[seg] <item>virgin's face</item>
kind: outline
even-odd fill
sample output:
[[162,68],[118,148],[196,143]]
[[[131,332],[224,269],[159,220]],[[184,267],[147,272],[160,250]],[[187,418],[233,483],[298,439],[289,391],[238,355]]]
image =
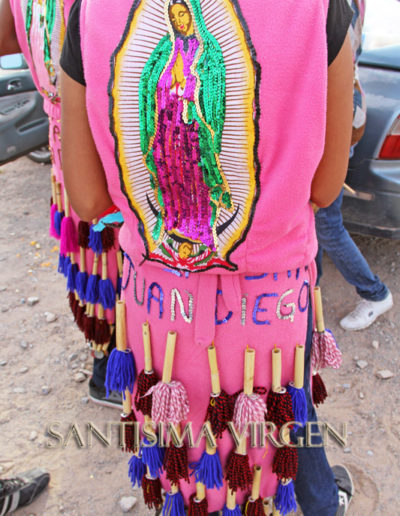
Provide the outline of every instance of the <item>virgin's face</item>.
[[192,19],[191,15],[189,11],[184,5],[180,4],[175,4],[170,7],[169,12],[171,22],[175,30],[181,34],[185,36],[189,35],[193,33],[193,28]]

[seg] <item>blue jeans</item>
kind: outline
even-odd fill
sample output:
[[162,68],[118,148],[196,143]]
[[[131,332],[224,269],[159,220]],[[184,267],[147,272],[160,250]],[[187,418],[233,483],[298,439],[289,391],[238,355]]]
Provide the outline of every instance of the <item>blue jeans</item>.
[[318,282],[322,274],[322,257],[323,251],[326,251],[338,270],[343,276],[347,282],[356,287],[357,294],[365,299],[373,301],[382,301],[388,294],[388,289],[378,276],[373,274],[367,262],[354,242],[348,232],[344,227],[341,211],[343,196],[343,189],[338,197],[331,205],[326,208],[322,208],[317,212],[315,217],[317,234],[319,246],[316,260],[318,271]]
[[[328,463],[324,447],[304,447],[298,448],[298,471],[295,483],[296,498],[303,512],[304,516],[335,516],[338,506],[338,492],[333,473]],[[310,383],[310,362],[312,335],[312,310],[309,310],[308,317],[308,323],[306,343],[305,359],[304,389],[306,394],[308,413],[308,422],[317,421],[317,415],[311,400]],[[296,438],[303,437],[305,445],[306,441],[305,428],[299,428],[296,433],[291,433],[292,440],[296,443]],[[316,435],[311,441],[313,445],[322,444],[322,439],[320,435]],[[318,427],[313,425],[312,432],[318,433]]]

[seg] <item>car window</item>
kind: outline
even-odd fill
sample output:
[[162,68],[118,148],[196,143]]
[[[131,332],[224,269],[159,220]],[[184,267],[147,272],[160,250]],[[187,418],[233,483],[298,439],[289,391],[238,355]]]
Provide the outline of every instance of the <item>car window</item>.
[[400,44],[400,0],[366,0],[366,10],[364,26],[364,33],[363,46],[364,50],[369,50],[381,47]]

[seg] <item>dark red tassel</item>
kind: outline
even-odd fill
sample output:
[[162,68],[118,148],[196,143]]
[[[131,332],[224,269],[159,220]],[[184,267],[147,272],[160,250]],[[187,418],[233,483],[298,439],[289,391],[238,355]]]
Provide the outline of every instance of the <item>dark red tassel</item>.
[[[121,450],[128,452],[136,453],[137,449],[135,448],[134,433],[134,426],[130,424],[126,424],[124,428],[125,428],[124,433],[125,433],[123,446]],[[121,423],[132,423],[137,422],[133,411],[128,415],[121,415]]]
[[185,444],[179,447],[176,446],[171,442],[169,446],[166,450],[163,463],[164,469],[166,473],[166,478],[173,484],[178,484],[179,480],[183,479],[189,482],[187,449]]
[[190,496],[189,503],[188,516],[208,516],[208,502],[206,496],[203,500],[199,501],[196,501],[196,495],[195,493]]
[[101,236],[102,242],[103,252],[107,252],[114,247],[115,241],[115,236],[114,229],[106,226],[101,232]]
[[79,303],[79,302],[76,298],[75,293],[70,291],[68,294],[69,305],[72,313],[74,315],[74,319],[76,316],[76,312],[77,306]]
[[278,448],[276,452],[274,457],[272,471],[277,474],[278,479],[288,479],[290,478],[295,479],[297,474],[298,464],[298,456],[297,449],[287,446],[281,447],[283,448]]
[[270,390],[268,394],[267,401],[267,408],[268,412],[266,418],[270,421],[274,423],[279,430],[285,423],[295,420],[292,405],[292,400],[290,395],[287,391],[283,393],[278,393]]
[[147,373],[143,370],[139,373],[138,379],[137,388],[134,401],[135,403],[136,410],[140,411],[143,415],[147,415],[151,416],[152,400],[152,394],[145,396],[149,389],[158,383],[158,378],[155,372]]
[[105,344],[109,342],[111,337],[110,332],[110,328],[107,320],[105,319],[101,319],[95,318],[95,330],[94,341],[98,344]]
[[248,516],[264,516],[264,512],[263,501],[261,497],[253,501],[250,496],[242,508],[243,515]]
[[89,223],[84,221],[80,220],[78,224],[78,245],[83,248],[88,249],[89,247],[89,238],[90,228]]
[[312,376],[312,393],[313,403],[317,406],[320,404],[324,403],[324,402],[328,395],[327,392],[325,385],[321,377],[318,373],[317,373]]
[[233,450],[230,455],[227,462],[226,469],[226,479],[228,483],[230,489],[235,492],[239,489],[245,490],[249,489],[251,485],[253,480],[253,476],[249,464],[249,459],[247,455],[242,455],[237,453]]
[[79,329],[83,332],[84,332],[85,323],[86,315],[86,305],[82,304],[79,301],[76,307],[76,311],[74,315],[75,317],[75,321]]
[[221,438],[223,433],[227,429],[228,422],[232,421],[234,408],[234,397],[229,395],[222,389],[218,396],[211,396],[208,407],[205,420],[210,422],[213,434],[217,438]]
[[161,492],[161,483],[159,478],[154,479],[146,477],[148,475],[144,475],[142,479],[142,488],[144,500],[149,509],[157,509],[163,502]]
[[87,316],[86,314],[84,321],[84,334],[87,341],[92,341],[95,339],[95,335],[96,319],[94,316]]

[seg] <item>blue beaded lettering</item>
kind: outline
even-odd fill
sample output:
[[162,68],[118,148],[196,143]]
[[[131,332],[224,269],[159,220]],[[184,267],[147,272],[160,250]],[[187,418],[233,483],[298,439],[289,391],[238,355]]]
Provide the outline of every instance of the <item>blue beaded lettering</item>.
[[130,279],[131,269],[135,270],[134,264],[133,263],[131,259],[127,253],[124,253],[124,255],[125,259],[129,262],[129,266],[125,284],[121,284],[121,289],[125,291],[129,283]]
[[260,308],[260,304],[263,298],[275,297],[279,297],[277,293],[263,293],[257,297],[255,303],[252,315],[253,323],[257,325],[269,325],[271,324],[269,320],[267,318],[263,321],[257,319],[257,314],[260,312],[265,312],[269,311],[265,308]]
[[[220,320],[219,318],[218,320],[218,296],[216,300],[215,311],[215,324],[218,325],[224,324],[228,322],[232,316],[233,315],[232,311],[229,311],[225,318]],[[222,295],[222,290],[218,289],[217,290],[217,296]]]
[[[305,280],[300,290],[298,298],[298,305],[300,312],[304,312],[307,310],[309,302],[309,282],[306,280]],[[306,289],[306,302],[304,306],[301,305],[301,300],[304,289]]]
[[[157,302],[159,303],[159,318],[161,319],[163,315],[163,309],[164,311],[163,304],[164,294],[162,289],[160,285],[158,283],[154,282],[149,286],[148,292],[147,309],[147,310],[150,315],[151,305],[151,300],[153,299]],[[156,297],[153,293],[153,288],[158,288],[159,292],[159,297]]]
[[245,276],[245,280],[257,280],[262,279],[268,276],[268,273],[264,273],[260,275],[250,276]]

